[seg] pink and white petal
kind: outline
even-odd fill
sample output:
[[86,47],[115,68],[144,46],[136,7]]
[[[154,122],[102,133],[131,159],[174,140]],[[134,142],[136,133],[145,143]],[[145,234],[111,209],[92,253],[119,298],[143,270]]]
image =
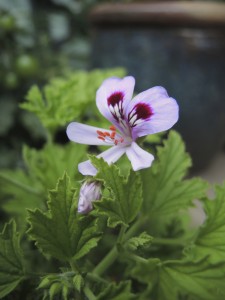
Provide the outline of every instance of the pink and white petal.
[[109,109],[108,103],[107,99],[113,94],[118,92],[122,92],[124,96],[123,101],[123,108],[126,109],[127,105],[128,105],[132,98],[135,83],[135,79],[131,76],[128,76],[122,79],[114,77],[105,80],[97,91],[96,96],[96,104],[99,110],[103,116],[116,126],[118,125],[117,121],[115,119]]
[[150,99],[152,101],[162,97],[164,98],[169,97],[165,88],[160,86],[156,86],[151,88],[136,95],[131,102],[130,102],[128,107],[127,108],[126,115],[130,114],[129,113],[137,103],[143,102],[144,103],[149,103]]
[[[116,162],[126,151],[126,147],[115,146],[108,149],[97,156],[98,157],[102,157],[109,165],[112,163]],[[84,162],[83,162],[78,165],[78,169],[81,174],[86,175],[95,176],[97,173],[97,169],[93,166],[89,160]]]
[[83,162],[79,164],[78,163],[78,168],[79,172],[83,175],[87,175],[94,176],[97,174],[97,169],[91,164],[90,160],[88,160]]
[[119,146],[115,146],[108,149],[97,156],[97,157],[101,157],[109,164],[116,162],[126,151],[126,147],[122,146],[124,147]]
[[132,165],[132,167],[134,171],[138,171],[138,170],[150,167],[154,159],[154,156],[151,154],[147,152],[137,145],[137,143],[133,142],[130,147],[127,148],[126,153]]
[[106,142],[98,138],[98,134],[97,131],[112,133],[108,130],[91,126],[75,122],[73,122],[68,125],[67,130],[66,132],[68,137],[71,141],[76,142],[81,144],[94,145],[114,145],[113,141],[109,140],[106,144]]
[[134,140],[138,137],[141,137],[150,134],[152,134],[164,131],[169,129],[178,121],[179,113],[179,107],[175,99],[168,97],[167,98],[163,97],[159,97],[158,99],[149,100],[149,104],[152,112],[153,113],[149,119],[150,120],[144,120],[132,128],[132,136]]

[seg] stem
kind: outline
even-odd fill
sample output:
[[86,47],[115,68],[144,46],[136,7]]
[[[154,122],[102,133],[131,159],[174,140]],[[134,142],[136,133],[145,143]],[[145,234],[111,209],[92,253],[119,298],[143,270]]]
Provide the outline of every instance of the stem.
[[118,251],[116,246],[114,246],[111,250],[103,259],[94,269],[92,273],[99,276],[103,274],[106,270],[116,259],[118,255]]
[[145,223],[146,222],[148,218],[144,217],[140,217],[130,228],[127,232],[125,236],[125,238],[126,240],[134,236]]
[[137,262],[146,263],[147,260],[146,259],[134,254],[130,254],[130,256],[133,260]]
[[124,235],[126,231],[127,227],[123,224],[122,223],[120,231],[118,236],[117,243],[122,243],[124,238]]
[[[111,250],[103,259],[94,269],[92,272],[94,274],[100,276],[113,264],[116,259],[117,259],[118,255],[117,245],[115,245]],[[127,227],[123,225],[122,224],[121,229],[118,238],[117,243],[121,243],[125,240],[129,239],[131,237],[136,233],[146,220],[144,217],[143,219],[140,219],[135,223],[133,225],[128,231],[126,234],[125,234]]]
[[96,276],[96,272],[95,274],[91,273],[87,273],[86,278],[92,281],[97,282],[101,282],[105,284],[109,282],[108,281],[102,278],[97,275]]
[[96,300],[96,297],[87,285],[86,285],[83,290],[85,295],[86,296],[88,300]]
[[122,225],[119,233],[116,245],[111,249],[111,250],[103,259],[94,269],[92,273],[99,276],[104,273],[109,266],[111,266],[116,259],[118,255],[117,245],[118,243],[122,243],[124,239],[124,235],[127,228],[125,225]]
[[154,238],[152,242],[153,242],[153,244],[159,245],[163,245],[178,246],[182,246],[182,247],[186,245],[187,243],[188,242],[183,239],[179,239],[163,238]]

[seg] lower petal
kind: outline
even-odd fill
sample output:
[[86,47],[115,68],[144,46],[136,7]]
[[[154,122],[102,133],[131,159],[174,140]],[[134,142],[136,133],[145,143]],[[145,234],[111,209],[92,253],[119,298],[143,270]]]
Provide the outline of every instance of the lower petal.
[[[116,162],[126,151],[127,148],[125,147],[114,146],[103,152],[97,156],[98,158],[102,157],[109,165],[112,163]],[[84,162],[83,162],[78,165],[78,169],[81,174],[86,175],[95,176],[97,173],[97,169],[93,166],[89,160]]]
[[126,151],[126,147],[114,146],[103,152],[99,155],[96,157],[101,157],[109,164],[116,162]]
[[81,144],[94,145],[109,145],[114,143],[109,141],[107,143],[103,140],[98,138],[98,133],[99,131],[103,132],[112,133],[108,130],[107,130],[100,128],[79,123],[75,122],[73,122],[68,125],[67,130],[67,135],[70,140]]
[[134,171],[137,171],[141,169],[147,168],[151,166],[153,159],[154,161],[154,156],[141,148],[134,142],[133,142],[130,147],[127,148],[126,153],[132,165]]

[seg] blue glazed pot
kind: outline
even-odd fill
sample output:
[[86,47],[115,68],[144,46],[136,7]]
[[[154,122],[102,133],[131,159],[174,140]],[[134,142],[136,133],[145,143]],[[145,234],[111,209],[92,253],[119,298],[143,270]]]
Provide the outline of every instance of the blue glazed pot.
[[95,8],[91,14],[91,21],[93,26],[91,67],[98,68],[121,66],[125,67],[136,79],[136,93],[157,85],[161,85],[165,87],[170,95],[177,99],[180,107],[180,119],[175,128],[181,133],[187,145],[187,150],[191,153],[196,170],[205,167],[225,142],[225,27],[225,3],[186,2],[142,3],[138,3],[102,5]]

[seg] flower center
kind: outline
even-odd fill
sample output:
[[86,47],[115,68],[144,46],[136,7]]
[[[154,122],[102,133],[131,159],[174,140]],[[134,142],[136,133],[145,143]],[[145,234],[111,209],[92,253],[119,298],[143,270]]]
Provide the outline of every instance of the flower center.
[[121,120],[119,119],[124,119],[123,105],[124,93],[120,91],[117,91],[112,94],[107,98],[107,102],[109,107],[109,109],[113,116],[116,120],[117,121]]
[[116,132],[116,128],[114,126],[110,126],[110,128],[109,128],[111,132],[106,131],[102,131],[98,130],[96,131],[98,136],[98,139],[103,140],[105,143],[112,144],[116,145],[124,143],[124,138],[121,136]]
[[145,103],[139,103],[137,104],[136,104],[128,115],[128,121],[130,126],[133,127],[134,127],[139,124],[143,122],[144,121],[148,121],[153,114],[152,108],[147,104]]

